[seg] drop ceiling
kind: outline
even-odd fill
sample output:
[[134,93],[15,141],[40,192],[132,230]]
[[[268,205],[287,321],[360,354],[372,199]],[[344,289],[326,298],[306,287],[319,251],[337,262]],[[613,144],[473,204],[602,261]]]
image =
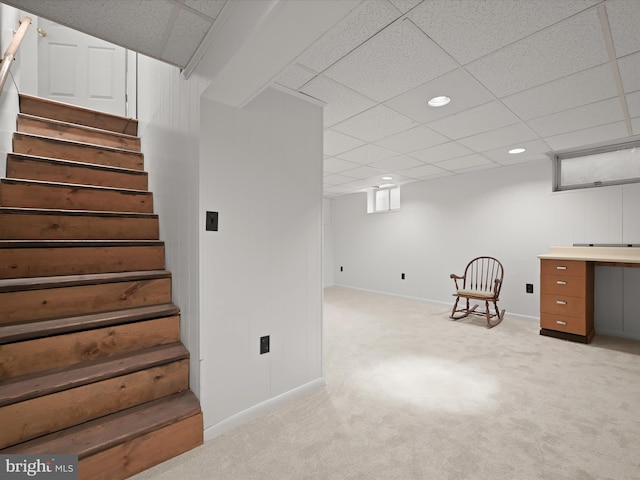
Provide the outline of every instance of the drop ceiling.
[[[640,6],[639,0],[367,0],[360,3],[272,79],[278,86],[324,102],[324,190],[326,197],[354,193],[382,183],[404,184],[523,163],[547,161],[551,153],[597,144],[622,142],[640,134]],[[183,68],[189,66],[212,27],[220,23],[225,9],[239,0],[10,0],[6,3]],[[448,95],[452,100],[446,107],[429,108],[426,101],[437,95]],[[518,146],[526,151],[514,156],[507,151]],[[276,35],[288,36],[286,29]]]
[[[324,101],[325,196],[348,194],[385,183],[408,183],[528,162],[547,161],[551,153],[593,144],[622,142],[640,133],[640,2],[636,0],[372,0],[363,2],[301,56],[274,81],[280,85]],[[428,108],[427,100],[442,94],[452,99],[446,107]],[[526,150],[516,155],[507,152],[516,146]]]

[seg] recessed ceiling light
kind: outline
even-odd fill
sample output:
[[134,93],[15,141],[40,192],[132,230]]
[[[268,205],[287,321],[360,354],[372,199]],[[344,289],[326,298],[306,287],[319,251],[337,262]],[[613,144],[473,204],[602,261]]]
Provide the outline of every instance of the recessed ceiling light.
[[440,107],[448,104],[451,100],[449,97],[445,96],[437,96],[432,98],[428,101],[428,105],[432,107]]
[[383,178],[382,176],[382,180],[392,180],[392,177],[388,176],[384,176]]
[[508,151],[509,154],[517,154],[525,152],[525,149],[523,148],[515,148]]

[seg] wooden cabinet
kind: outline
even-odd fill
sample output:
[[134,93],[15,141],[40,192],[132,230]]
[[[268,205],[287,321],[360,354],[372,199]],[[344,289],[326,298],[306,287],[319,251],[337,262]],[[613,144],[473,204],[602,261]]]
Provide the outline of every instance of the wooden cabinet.
[[594,322],[593,293],[594,271],[593,262],[572,260],[541,259],[540,322],[541,329],[539,334],[587,343],[591,340],[594,334]]

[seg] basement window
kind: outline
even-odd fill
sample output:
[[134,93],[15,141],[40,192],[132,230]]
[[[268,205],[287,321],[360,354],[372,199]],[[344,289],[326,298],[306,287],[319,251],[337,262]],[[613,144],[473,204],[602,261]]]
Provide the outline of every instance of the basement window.
[[558,191],[630,183],[640,182],[640,141],[632,142],[587,150],[555,155],[553,159],[554,171],[554,181],[553,190]]
[[383,185],[371,189],[367,191],[367,213],[373,213],[393,211],[400,209],[400,187],[392,185],[387,186]]

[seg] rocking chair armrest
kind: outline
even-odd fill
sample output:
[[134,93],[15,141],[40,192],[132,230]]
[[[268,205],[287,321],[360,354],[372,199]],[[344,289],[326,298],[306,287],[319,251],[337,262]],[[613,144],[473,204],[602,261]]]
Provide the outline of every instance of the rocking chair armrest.
[[453,280],[458,279],[462,279],[466,278],[464,276],[460,276],[455,274],[450,274],[450,278],[455,279]]

